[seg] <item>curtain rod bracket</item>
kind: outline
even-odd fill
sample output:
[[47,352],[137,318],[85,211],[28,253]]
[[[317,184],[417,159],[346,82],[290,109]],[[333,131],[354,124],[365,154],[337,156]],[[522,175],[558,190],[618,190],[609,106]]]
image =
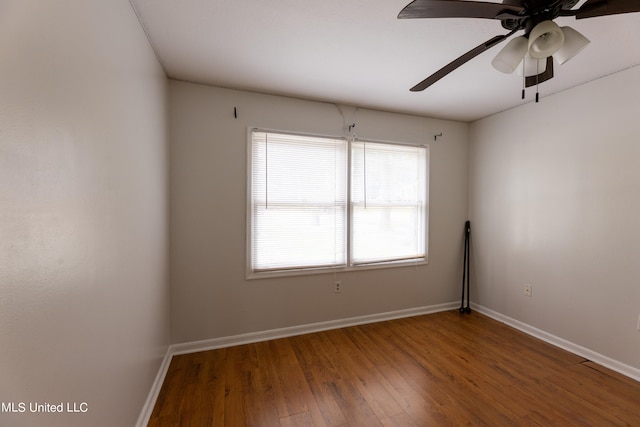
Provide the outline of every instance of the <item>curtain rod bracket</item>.
[[434,141],[438,141],[437,140],[438,137],[442,137],[443,135],[442,131],[441,133],[437,134],[434,135]]

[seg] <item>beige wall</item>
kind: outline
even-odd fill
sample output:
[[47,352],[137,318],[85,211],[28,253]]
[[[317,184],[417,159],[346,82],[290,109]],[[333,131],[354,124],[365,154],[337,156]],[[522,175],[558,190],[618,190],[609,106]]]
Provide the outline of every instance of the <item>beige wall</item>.
[[[130,426],[136,422],[169,343],[168,304],[167,81],[127,0],[60,0],[54,1],[2,0],[0,10],[0,402],[27,405],[27,414],[0,413],[0,426]],[[30,403],[88,403],[87,414],[28,414]]]
[[[640,66],[548,97],[542,96],[540,103],[526,105],[479,121],[471,125],[470,166],[470,215],[475,232],[472,246],[476,286],[475,300],[483,306],[633,367],[640,368],[640,332],[636,331],[640,307],[640,236],[637,213],[640,209]],[[522,295],[522,284],[533,284],[533,297]]]
[[[459,297],[464,222],[467,216],[468,154],[468,125],[460,123],[343,107],[345,121],[335,105],[210,87],[171,81],[171,132],[171,268],[172,342],[177,343],[214,338],[456,301]],[[246,218],[247,128],[253,126],[282,130],[342,136],[345,123],[354,123],[359,137],[415,143],[428,143],[431,148],[430,202],[430,243],[429,264],[424,266],[342,273],[326,274],[257,280],[245,280]],[[343,291],[339,295],[332,292],[335,278],[343,281]],[[441,132],[444,136],[433,142],[433,135]],[[237,108],[238,118],[234,120],[233,107]]]

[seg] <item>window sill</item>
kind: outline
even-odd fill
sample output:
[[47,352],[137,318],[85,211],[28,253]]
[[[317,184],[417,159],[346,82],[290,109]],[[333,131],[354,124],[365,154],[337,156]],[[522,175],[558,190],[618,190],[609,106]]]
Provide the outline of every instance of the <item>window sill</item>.
[[393,261],[381,263],[363,264],[355,266],[348,266],[307,269],[291,270],[280,270],[261,272],[256,272],[248,271],[246,277],[247,280],[265,279],[270,278],[294,276],[302,276],[320,274],[351,272],[367,270],[417,266],[429,264],[427,257],[414,260]]

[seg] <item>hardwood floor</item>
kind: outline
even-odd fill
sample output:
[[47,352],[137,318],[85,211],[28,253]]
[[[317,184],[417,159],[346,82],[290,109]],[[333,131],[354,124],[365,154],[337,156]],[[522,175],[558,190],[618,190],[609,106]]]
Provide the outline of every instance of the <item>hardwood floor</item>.
[[640,426],[640,383],[536,339],[480,314],[461,315],[456,310],[434,314],[346,328],[174,357],[148,426],[460,426]]

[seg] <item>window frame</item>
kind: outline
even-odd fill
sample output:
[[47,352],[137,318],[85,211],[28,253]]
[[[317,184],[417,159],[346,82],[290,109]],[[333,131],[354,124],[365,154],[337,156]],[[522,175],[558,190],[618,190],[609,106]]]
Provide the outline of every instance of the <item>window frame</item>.
[[[366,138],[354,138],[343,135],[332,135],[285,131],[259,127],[247,127],[247,168],[246,199],[246,234],[245,238],[246,252],[245,259],[247,279],[260,279],[274,277],[296,276],[379,269],[424,265],[428,264],[429,252],[430,195],[430,146],[426,144],[420,144],[378,140]],[[252,241],[253,220],[252,171],[253,146],[252,137],[254,132],[261,132],[282,134],[305,137],[311,137],[335,139],[341,139],[346,141],[346,168],[346,213],[344,234],[346,253],[346,264],[338,266],[326,266],[314,268],[288,268],[276,270],[270,270],[252,271],[252,258],[253,254]],[[406,259],[354,264],[352,250],[353,234],[352,225],[354,204],[352,200],[352,145],[355,141],[360,142],[396,145],[410,147],[419,147],[425,149],[425,181],[424,234],[424,257]]]

